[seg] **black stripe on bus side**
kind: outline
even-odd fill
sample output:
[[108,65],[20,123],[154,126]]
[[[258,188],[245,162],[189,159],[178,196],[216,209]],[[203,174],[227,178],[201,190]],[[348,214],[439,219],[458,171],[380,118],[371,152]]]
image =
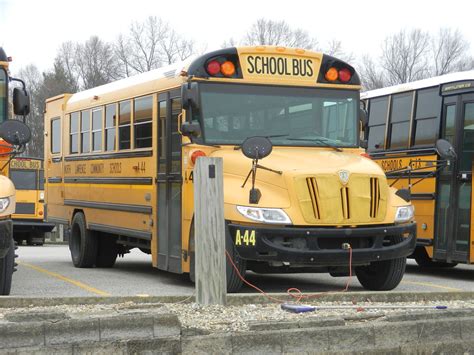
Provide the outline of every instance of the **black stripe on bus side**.
[[438,154],[434,148],[426,148],[428,149],[418,150],[387,151],[379,152],[369,152],[369,154],[373,160],[389,159],[402,158],[407,158],[419,156],[429,156]]
[[[407,179],[410,177],[409,176],[408,172],[392,173],[391,174],[389,170],[385,172],[387,179]],[[415,179],[422,178],[436,178],[436,176],[429,175],[435,171],[428,171],[428,170],[425,172],[411,172],[411,178],[417,178]]]
[[152,212],[152,206],[138,205],[123,204],[113,203],[97,202],[77,200],[64,199],[64,205],[69,206],[80,207],[109,210],[130,212],[134,213],[151,214]]
[[83,156],[80,155],[76,156],[69,156],[64,158],[65,161],[83,161],[94,160],[113,159],[126,158],[145,157],[149,157],[153,155],[153,150],[148,150],[146,151],[129,152],[113,153],[102,154]]
[[62,181],[62,177],[52,177],[48,178],[48,183],[61,183]]
[[436,194],[434,193],[411,193],[411,199],[414,200],[434,200],[436,196]]
[[68,225],[69,223],[70,222],[66,219],[59,218],[53,217],[47,217],[45,220],[48,222],[52,222],[52,223]]
[[153,235],[149,232],[142,231],[131,229],[105,225],[92,223],[89,223],[89,229],[96,231],[103,232],[120,235],[151,241]]
[[53,159],[52,157],[52,162],[54,163],[58,163],[62,161],[62,157],[54,157]]
[[122,178],[116,177],[65,177],[64,180],[65,183],[80,183],[103,184],[114,184],[137,185],[152,185],[154,180],[150,177],[137,178],[133,177],[126,177]]

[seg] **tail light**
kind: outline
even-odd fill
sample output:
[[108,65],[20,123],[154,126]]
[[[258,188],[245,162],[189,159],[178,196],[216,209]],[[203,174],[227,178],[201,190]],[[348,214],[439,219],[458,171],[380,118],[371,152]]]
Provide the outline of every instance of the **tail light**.
[[207,65],[206,69],[209,75],[214,76],[218,74],[221,70],[221,67],[220,63],[216,60],[211,60]]
[[325,75],[325,79],[332,82],[337,80],[339,75],[337,69],[333,67],[332,67],[328,69]]
[[346,83],[349,82],[352,76],[352,75],[349,69],[345,68],[341,68],[343,69],[340,69],[338,75],[339,73],[339,79],[342,83]]

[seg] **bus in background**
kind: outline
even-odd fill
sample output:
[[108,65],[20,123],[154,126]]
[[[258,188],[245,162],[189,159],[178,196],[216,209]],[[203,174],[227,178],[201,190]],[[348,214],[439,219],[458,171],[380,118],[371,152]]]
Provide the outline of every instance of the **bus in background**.
[[[237,291],[243,284],[239,275],[248,270],[259,272],[328,272],[335,276],[348,275],[351,265],[364,288],[376,290],[388,290],[397,286],[403,277],[407,256],[413,252],[416,235],[412,206],[388,186],[383,170],[367,157],[359,145],[359,121],[360,79],[351,65],[330,56],[305,50],[279,47],[244,47],[224,49],[176,64],[71,95],[66,94],[47,99],[45,117],[45,164],[47,221],[66,225],[70,232],[69,245],[73,264],[77,267],[112,267],[118,255],[136,247],[151,255],[153,267],[177,273],[188,273],[194,281],[194,249],[200,238],[194,234],[193,167],[200,156],[223,157],[226,248],[238,271],[227,262],[227,286],[229,292]],[[259,164],[256,182],[245,184],[253,161],[243,155],[242,143],[251,136],[274,146],[272,153],[264,159],[265,170]]]
[[16,207],[15,212],[12,217],[13,221],[13,231],[14,239],[20,246],[25,240],[27,245],[43,245],[45,240],[45,233],[49,232],[53,229],[55,225],[44,221],[44,180],[43,159],[39,158],[21,157],[17,157],[10,162],[10,168],[9,175],[16,188]]
[[11,215],[15,212],[15,188],[9,177],[9,164],[11,157],[23,152],[26,144],[31,137],[31,133],[28,127],[21,121],[9,119],[10,114],[9,85],[11,81],[18,81],[22,83],[23,88],[14,88],[12,101],[14,114],[23,116],[23,121],[29,112],[29,97],[24,84],[20,79],[16,79],[9,76],[8,68],[11,58],[7,57],[5,51],[0,46],[0,295],[9,295],[11,289],[13,272],[15,271],[15,248],[12,231],[13,231]]
[[[474,71],[466,71],[370,91],[363,93],[361,98],[367,103],[368,113],[368,153],[388,174],[390,183],[399,188],[410,188],[413,202],[415,206],[418,238],[417,247],[413,256],[420,266],[452,267],[459,263],[470,264],[474,263],[474,201],[472,185],[474,154]],[[437,156],[436,143],[439,138],[449,141],[458,157],[449,163]]]

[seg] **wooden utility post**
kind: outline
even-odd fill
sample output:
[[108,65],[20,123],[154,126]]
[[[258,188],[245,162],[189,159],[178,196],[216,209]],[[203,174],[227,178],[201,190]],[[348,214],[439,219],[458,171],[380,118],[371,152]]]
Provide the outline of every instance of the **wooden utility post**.
[[223,165],[222,158],[199,157],[196,161],[194,172],[194,204],[195,214],[194,218],[195,232],[195,241],[196,303],[203,305],[225,305],[226,299],[226,275],[225,242],[224,206],[223,197]]

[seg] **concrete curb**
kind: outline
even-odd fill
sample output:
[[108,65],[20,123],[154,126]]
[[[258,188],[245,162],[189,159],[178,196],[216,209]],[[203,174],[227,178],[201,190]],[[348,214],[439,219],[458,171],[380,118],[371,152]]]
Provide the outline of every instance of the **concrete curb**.
[[176,316],[166,313],[152,313],[148,311],[102,317],[93,317],[85,319],[64,319],[57,322],[46,321],[40,322],[36,321],[15,323],[0,323],[0,354],[49,354],[53,353],[70,354],[112,353],[117,354],[158,354],[165,353],[201,354],[216,353],[222,354],[275,353],[313,353],[332,354],[337,353],[392,354],[445,352],[450,353],[470,353],[474,351],[474,310],[455,310],[451,311],[443,310],[424,313],[424,319],[413,320],[408,313],[406,319],[386,318],[365,322],[339,322],[324,320],[309,323],[304,320],[292,322],[293,326],[277,329],[258,329],[242,332],[220,333],[196,336],[184,336],[179,322]]
[[[0,308],[31,307],[41,307],[61,305],[82,305],[105,304],[115,304],[129,302],[141,304],[154,303],[159,303],[194,302],[194,296],[171,296],[151,296],[147,297],[137,296],[126,296],[122,297],[118,296],[106,297],[66,297],[44,298],[32,298],[24,297],[20,298],[13,296],[0,297]],[[324,293],[313,301],[334,302],[416,302],[439,301],[470,300],[474,300],[474,292],[470,291],[456,292],[400,292],[389,291],[385,292],[354,292]],[[275,303],[275,302],[260,294],[229,294],[227,297],[227,305],[262,304]],[[272,293],[271,296],[285,301],[295,300],[295,298],[289,296],[285,293]]]

